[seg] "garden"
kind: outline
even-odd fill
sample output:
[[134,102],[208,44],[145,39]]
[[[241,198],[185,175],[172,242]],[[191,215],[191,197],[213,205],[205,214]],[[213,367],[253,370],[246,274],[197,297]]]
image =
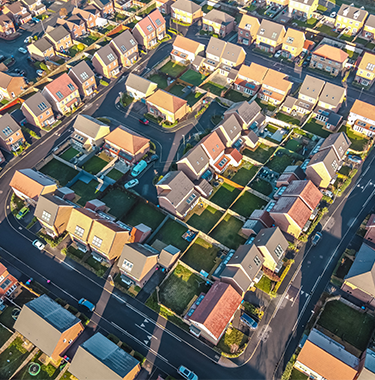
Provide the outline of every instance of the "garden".
[[202,98],[204,94],[202,93],[196,92],[195,94],[192,90],[185,98],[185,99],[190,107],[191,107],[196,103]]
[[59,182],[60,186],[64,186],[72,180],[78,173],[78,171],[74,169],[55,159],[53,159],[50,161],[39,170],[40,172],[49,176],[53,178]]
[[250,151],[252,150],[246,149],[244,150],[243,154],[252,159],[260,163],[265,164],[275,151],[275,148],[268,146],[264,144],[260,144],[256,149],[255,151]]
[[250,98],[244,96],[243,94],[235,90],[231,89],[225,94],[224,98],[234,102],[239,102],[246,101]]
[[273,189],[273,187],[270,182],[267,181],[261,178],[256,178],[251,182],[250,186],[252,189],[258,192],[267,196],[268,196],[272,193]]
[[317,28],[317,30],[318,30],[322,33],[326,34],[332,37],[336,37],[340,34],[336,32],[334,32],[332,27],[327,25],[323,25]]
[[116,181],[117,181],[125,174],[123,173],[118,170],[113,168],[111,171],[106,174],[107,177],[112,179]]
[[297,153],[303,148],[303,145],[301,139],[297,138],[290,138],[285,145],[285,149],[287,149]]
[[207,206],[202,213],[202,209],[196,209],[196,213],[193,214],[186,222],[186,223],[195,228],[207,234],[215,225],[223,215],[223,213],[211,206]]
[[235,200],[239,195],[240,194],[240,190],[224,182],[220,187],[214,194],[210,199],[210,201],[216,204],[224,209],[228,209]]
[[[267,164],[267,166],[269,169],[274,171],[280,174],[289,166],[292,165],[295,159],[290,155],[286,152],[280,149],[271,159]],[[304,158],[301,155],[302,159]]]
[[300,120],[289,115],[285,114],[281,112],[278,112],[275,116],[275,118],[281,121],[291,124],[298,125],[300,124]]
[[86,202],[97,198],[99,194],[98,195],[99,190],[97,190],[97,188],[100,184],[95,180],[91,180],[88,184],[80,180],[78,180],[70,187],[75,193],[79,198],[77,201],[78,205],[85,206]]
[[67,161],[69,161],[77,155],[80,152],[72,147],[70,147],[61,154],[60,153],[59,157]]
[[258,167],[247,162],[245,162],[240,169],[236,171],[234,175],[230,179],[237,184],[242,186],[246,186],[254,176],[255,176],[259,169]]
[[201,88],[212,93],[213,95],[220,96],[221,96],[222,91],[226,88],[224,86],[217,84],[213,82],[209,81],[210,82],[205,83]]
[[185,86],[179,84],[175,84],[175,85],[171,87],[168,91],[170,93],[178,97],[183,98],[185,95],[185,91],[184,93],[185,87]]
[[20,337],[17,337],[12,343],[0,356],[0,379],[10,379],[13,374],[27,357],[29,353],[22,345],[23,341]]
[[5,342],[12,336],[12,332],[11,332],[6,328],[1,325],[0,326],[0,347],[2,347]]
[[323,130],[323,126],[315,121],[315,119],[311,118],[308,123],[307,123],[303,126],[303,130],[307,131],[320,137],[326,138],[332,133],[328,131],[324,129]]
[[168,85],[167,79],[163,76],[158,74],[154,74],[147,78],[148,80],[153,82],[157,84],[159,89],[165,89]]
[[106,161],[101,158],[97,156],[94,156],[88,160],[82,167],[85,171],[91,174],[95,175],[101,171],[108,163],[110,161]]
[[339,132],[345,132],[349,139],[350,139],[351,143],[350,149],[361,152],[365,150],[369,142],[369,139],[364,136],[365,135],[356,134],[351,128],[344,125],[340,128]]
[[180,78],[180,79],[194,86],[200,86],[200,84],[208,77],[206,76],[201,74],[195,71],[196,70],[188,69]]
[[128,192],[124,189],[124,190],[116,188],[107,192],[105,196],[101,198],[101,201],[105,203],[108,208],[109,206],[109,213],[117,218],[120,218],[132,208],[136,201],[136,197],[132,193]]
[[211,237],[229,248],[233,249],[237,249],[239,245],[244,244],[246,240],[245,238],[239,235],[239,233],[243,225],[242,221],[232,216],[228,213],[220,223],[210,234]]
[[265,206],[268,202],[267,202],[253,194],[247,191],[244,192],[244,193],[236,202],[231,208],[231,210],[245,217],[249,217],[255,209],[260,209]]
[[168,61],[164,66],[159,69],[160,72],[164,73],[169,76],[176,77],[182,72],[186,69],[186,66],[181,65],[172,61]]
[[248,337],[239,330],[229,326],[220,340],[217,346],[223,353],[230,356],[234,355],[239,354],[245,349],[248,341]]
[[162,241],[164,244],[168,245],[170,244],[180,249],[182,252],[185,251],[189,244],[187,241],[182,238],[183,234],[187,232],[187,228],[183,225],[176,221],[171,218],[169,218],[165,224],[161,228],[153,239],[153,243],[156,240]]

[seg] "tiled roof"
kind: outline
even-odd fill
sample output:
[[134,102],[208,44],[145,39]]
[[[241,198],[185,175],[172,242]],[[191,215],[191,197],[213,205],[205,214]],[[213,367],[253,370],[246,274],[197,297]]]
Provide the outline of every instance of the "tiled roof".
[[305,39],[305,35],[304,32],[300,31],[290,28],[289,27],[285,35],[283,43],[294,47],[303,47]]
[[191,1],[187,0],[176,0],[171,6],[172,9],[182,10],[183,11],[192,14],[196,12],[201,10],[201,7],[197,4]]
[[346,89],[342,87],[329,82],[327,82],[324,87],[319,97],[319,101],[326,103],[335,107],[339,105],[346,93]]
[[0,138],[4,140],[5,141],[15,133],[21,130],[21,128],[17,123],[12,117],[10,114],[7,113],[2,116],[0,116]]
[[38,116],[44,113],[46,110],[51,109],[51,105],[46,99],[39,91],[29,98],[22,104],[21,109],[22,110],[25,104],[32,111],[35,116]]
[[211,159],[215,161],[222,153],[225,149],[225,146],[218,135],[216,131],[214,131],[201,140],[200,144],[205,148],[207,153],[211,158]]
[[257,82],[262,83],[263,79],[265,76],[268,70],[268,68],[253,62],[249,66],[245,65],[245,64],[240,67],[239,71],[239,75],[243,76],[251,80],[253,80]]
[[220,24],[228,25],[229,23],[234,22],[235,18],[224,12],[220,11],[216,9],[212,9],[211,11],[206,14],[203,18],[205,20]]
[[357,99],[354,103],[350,111],[350,112],[361,116],[369,119],[373,121],[375,121],[375,106]]
[[263,19],[260,26],[258,30],[257,36],[269,39],[276,41],[278,40],[280,36],[284,36],[285,32],[285,29],[283,25],[264,19]]
[[[77,87],[68,75],[66,72],[55,79],[45,87],[52,95],[55,99],[56,101],[60,102],[61,100],[66,98],[79,88],[77,88]],[[58,94],[59,92],[61,95],[60,97]]]
[[317,48],[313,53],[313,55],[317,55],[336,62],[343,63],[344,63],[347,58],[348,60],[349,54],[344,51],[338,48],[328,45],[324,44]]
[[312,181],[308,180],[299,180],[297,181],[292,181],[282,195],[282,197],[292,196],[290,197],[298,196],[302,199],[311,210],[315,209],[319,203],[322,197],[322,193],[319,190],[313,183]]
[[358,70],[363,70],[368,71],[374,73],[375,71],[375,55],[367,52],[365,52],[358,66]]
[[289,77],[285,74],[275,70],[271,69],[269,69],[266,74],[263,80],[263,85],[267,85],[282,91],[287,91],[290,87],[292,83],[286,79]]
[[175,48],[179,48],[190,52],[196,54],[196,53],[201,45],[202,46],[203,45],[198,42],[194,41],[188,38],[181,36],[178,35],[173,43],[173,47]]
[[187,103],[187,101],[171,94],[163,90],[158,89],[156,92],[147,98],[147,102],[173,113],[177,112],[180,108],[184,107]]
[[244,14],[242,17],[238,27],[240,29],[244,29],[249,31],[252,36],[256,34],[259,28],[260,24],[259,20],[253,16],[247,15]]
[[313,77],[309,75],[306,75],[304,80],[299,91],[299,95],[304,95],[314,99],[318,99],[318,97],[320,94],[325,84],[323,80]]
[[341,16],[347,18],[354,20],[357,22],[361,22],[367,17],[368,13],[365,9],[361,9],[350,5],[344,4],[342,4],[338,12],[337,13],[337,17]]
[[129,129],[123,126],[119,126],[113,131],[105,137],[105,141],[109,142],[134,155],[144,146],[149,143],[149,139],[148,139]]

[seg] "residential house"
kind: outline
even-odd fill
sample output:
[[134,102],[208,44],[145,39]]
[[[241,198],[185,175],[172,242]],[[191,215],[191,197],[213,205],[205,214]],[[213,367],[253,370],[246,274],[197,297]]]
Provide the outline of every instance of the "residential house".
[[284,7],[288,5],[289,1],[290,0],[276,0],[270,1],[272,0],[266,0],[266,5],[269,6],[276,6],[277,8],[277,10],[279,10]]
[[329,45],[323,44],[318,47],[312,54],[312,57],[310,63],[310,67],[318,69],[323,70],[330,73],[331,75],[336,76],[341,73],[342,73],[348,60],[349,55],[344,51],[338,48]]
[[333,149],[337,159],[338,160],[340,161],[344,159],[345,155],[351,144],[351,140],[348,137],[345,132],[341,132],[339,133],[334,133],[330,135],[326,138],[321,146],[320,145],[319,151],[330,150],[328,149]]
[[55,111],[59,112],[64,115],[70,112],[73,112],[80,103],[80,98],[78,88],[71,79],[68,74],[64,73],[45,86],[42,93],[47,100],[51,103],[52,107]]
[[126,78],[125,86],[127,93],[136,100],[141,100],[145,101],[145,99],[156,91],[158,87],[156,83],[137,75],[130,72],[127,79]]
[[367,88],[371,87],[374,81],[375,77],[375,55],[367,52],[365,52],[359,64],[356,72],[355,81]]
[[302,53],[306,38],[304,32],[300,31],[290,28],[288,29],[283,40],[282,47],[282,55],[289,59],[294,59]]
[[54,48],[52,44],[44,37],[43,37],[38,40],[28,45],[27,48],[29,53],[32,58],[38,61],[44,61],[44,60],[52,58],[55,54]]
[[0,97],[8,100],[12,100],[17,97],[26,89],[27,85],[23,76],[12,76],[7,74],[3,72],[0,72]]
[[155,5],[156,3],[156,7],[163,15],[167,15],[171,13],[171,5],[173,4],[173,0],[156,0]]
[[264,257],[254,244],[246,244],[244,245],[240,245],[228,262],[220,276],[220,280],[231,285],[240,295],[244,295],[249,288],[256,282],[259,281],[258,276],[262,268],[264,261]]
[[300,371],[306,376],[310,378],[332,380],[352,380],[356,379],[359,365],[359,359],[345,349],[343,345],[335,341],[318,330],[313,328],[303,346],[293,367]]
[[133,35],[139,44],[147,49],[151,49],[160,41],[165,37],[166,33],[166,22],[158,8],[151,13],[136,24],[132,31]]
[[21,110],[27,121],[29,123],[37,127],[42,128],[54,124],[56,120],[55,119],[51,104],[47,100],[39,91],[29,98],[22,103]]
[[92,0],[90,3],[90,4],[95,6],[100,10],[101,14],[102,17],[106,18],[114,14],[115,11],[113,1],[111,0]]
[[186,174],[189,179],[193,181],[203,178],[206,179],[213,175],[209,169],[209,165],[210,161],[206,153],[201,144],[198,144],[187,152],[177,163],[178,170],[180,170]]
[[293,83],[287,80],[288,77],[283,73],[269,68],[262,82],[261,88],[257,96],[264,101],[276,105],[282,103],[291,90]]
[[124,245],[122,252],[117,264],[121,274],[132,281],[137,286],[143,287],[153,274],[158,263],[159,251],[146,244],[134,243]]
[[234,314],[240,305],[242,298],[240,294],[229,284],[222,282],[216,281],[212,286],[189,319],[192,324],[200,330],[200,335],[215,345],[219,342],[227,327],[233,318]]
[[211,33],[216,34],[220,37],[223,38],[231,32],[234,28],[235,18],[224,12],[220,11],[216,9],[213,9],[203,16],[203,22],[202,29]]
[[67,225],[73,208],[72,204],[67,202],[60,197],[50,193],[48,194],[40,195],[35,210],[34,215],[38,220],[42,226],[45,232],[54,239],[62,234],[66,231]]
[[259,20],[256,18],[252,16],[245,14],[242,17],[240,22],[238,26],[238,38],[237,43],[247,45],[247,46],[251,45],[256,38],[260,25]]
[[7,268],[1,263],[0,264],[0,307],[3,303],[3,301],[5,297],[9,298],[12,297],[12,293],[17,289],[18,285],[18,280],[8,272]]
[[273,53],[280,49],[281,49],[284,38],[286,31],[284,26],[280,24],[264,19],[263,19],[258,30],[256,40],[256,47],[266,52]]
[[92,59],[92,63],[97,73],[109,79],[114,78],[120,73],[120,64],[116,54],[109,44],[107,44],[94,53]]
[[200,43],[179,35],[178,34],[173,43],[173,48],[171,54],[171,60],[175,61],[184,65],[194,61],[197,55],[204,51],[205,47],[204,45]]
[[176,20],[190,25],[195,22],[199,20],[203,15],[201,6],[189,0],[176,0],[171,6],[171,14],[172,18]]
[[138,45],[130,30],[126,30],[110,41],[110,45],[113,51],[115,52],[120,63],[124,67],[129,67],[133,65],[139,58]]
[[172,245],[168,245],[162,249],[159,255],[158,260],[158,264],[164,268],[169,269],[171,268],[178,259],[181,253],[181,251],[177,248]]
[[248,129],[255,130],[262,126],[265,120],[265,116],[261,112],[261,108],[255,101],[249,102],[244,101],[242,102],[238,102],[234,104],[230,107],[224,112],[224,119],[229,118],[233,114],[239,122],[243,129]]
[[319,4],[319,0],[289,0],[288,8],[289,14],[290,14],[294,16],[301,17],[305,19],[309,19],[313,17],[313,13],[317,10]]
[[87,34],[86,24],[84,20],[78,15],[71,15],[69,18],[65,19],[58,18],[57,20],[57,24],[64,26],[70,33],[72,39],[76,39]]
[[325,83],[323,80],[313,77],[309,75],[306,75],[304,80],[299,91],[298,97],[299,101],[297,101],[293,108],[297,111],[296,112],[302,115],[305,115],[311,112],[317,103],[318,103],[319,97],[324,87]]
[[282,231],[294,236],[294,237],[298,237],[308,222],[313,212],[318,205],[323,195],[313,183],[312,181],[308,181],[292,181],[285,190],[270,211],[270,215],[275,222],[275,223]]
[[161,117],[164,120],[172,124],[182,119],[190,112],[190,108],[187,103],[187,101],[169,93],[163,90],[158,89],[158,90],[148,97],[146,100],[147,107],[150,114],[157,118]]
[[269,68],[264,67],[253,62],[248,66],[244,64],[240,67],[236,80],[233,85],[234,89],[242,93],[247,96],[251,96],[258,92],[263,82],[263,80]]
[[347,123],[350,125],[353,130],[357,132],[365,135],[369,137],[374,136],[375,132],[375,106],[362,101],[356,99],[351,109],[349,114]]
[[89,152],[96,147],[100,147],[103,143],[106,136],[110,134],[110,129],[108,125],[88,115],[84,115],[80,114],[76,118],[73,125],[74,130],[71,136],[71,143],[73,147],[78,149],[82,151]]
[[0,117],[0,148],[10,153],[18,150],[23,144],[26,141],[23,135],[21,128],[12,117],[9,113],[5,113],[4,115]]
[[93,7],[95,11],[96,9],[96,12],[91,12],[86,7],[83,9],[77,8],[77,7],[73,9],[72,14],[72,15],[76,15],[82,19],[86,24],[86,29],[91,29],[96,27],[100,25],[99,16],[100,16],[100,12],[94,5]]
[[8,3],[3,6],[2,12],[11,18],[16,25],[21,25],[25,24],[30,21],[31,21],[32,17],[32,15],[28,12],[26,7],[25,7],[21,1],[17,1],[12,3]]
[[367,351],[362,355],[362,356],[360,364],[360,368],[359,375],[356,380],[372,380],[375,376],[375,356],[374,347],[370,347],[365,350]]
[[375,38],[375,15],[371,14],[370,14],[366,21],[362,30],[362,34],[361,36],[365,38],[370,40],[374,40]]
[[97,86],[94,72],[90,68],[86,61],[83,60],[69,70],[68,75],[74,83],[78,88],[79,93],[82,97],[86,97],[91,95],[97,90]]
[[368,15],[368,13],[363,7],[359,8],[355,7],[352,5],[342,4],[339,10],[338,10],[335,22],[335,28],[339,30],[344,30],[345,35],[356,35],[359,30],[363,28],[366,19]]
[[[338,112],[346,96],[346,90],[344,87],[338,86],[330,82],[326,82],[322,91],[319,96],[318,103],[316,109],[324,109],[329,110],[334,112]],[[316,110],[313,111],[316,112]]]
[[79,346],[72,360],[68,371],[76,378],[80,380],[89,379],[128,380],[134,380],[141,369],[139,361],[129,354],[123,349],[104,336],[97,331],[95,334]]
[[22,0],[22,2],[27,8],[29,12],[30,13],[34,16],[38,16],[45,12],[46,11],[46,7],[42,2],[42,0]]
[[25,338],[34,345],[55,362],[62,358],[65,352],[79,336],[83,332],[84,328],[79,318],[75,316],[62,306],[44,294],[24,304],[14,325],[14,329]]
[[218,135],[220,139],[227,148],[232,147],[241,137],[242,129],[241,125],[233,113],[228,118],[224,119],[213,131]]
[[277,180],[276,185],[276,187],[287,186],[293,181],[296,180],[304,180],[306,177],[305,173],[301,167],[302,166],[293,165],[289,165],[283,172]]
[[143,156],[149,152],[150,148],[150,140],[127,128],[123,126],[119,126],[105,137],[105,142],[104,149],[107,154],[111,156],[118,157],[121,162],[128,164],[133,164],[140,160]]
[[0,36],[2,37],[6,37],[16,32],[16,29],[12,20],[5,14],[1,14],[0,17]]
[[72,37],[71,37],[70,33],[64,26],[60,25],[59,27],[53,28],[49,26],[47,27],[45,37],[51,42],[54,47],[55,51],[67,52],[69,48],[73,45]]

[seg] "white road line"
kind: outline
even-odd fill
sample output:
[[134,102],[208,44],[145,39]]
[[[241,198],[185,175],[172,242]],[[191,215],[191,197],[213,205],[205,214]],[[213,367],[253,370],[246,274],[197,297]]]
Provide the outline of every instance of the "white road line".
[[157,339],[157,336],[156,338],[153,334],[152,336],[152,332],[148,331],[142,327],[137,324],[134,325],[139,328],[148,334],[149,339],[153,338]]

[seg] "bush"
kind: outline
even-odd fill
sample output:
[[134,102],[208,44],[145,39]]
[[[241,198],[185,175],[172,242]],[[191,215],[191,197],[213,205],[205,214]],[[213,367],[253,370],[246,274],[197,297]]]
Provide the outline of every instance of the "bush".
[[47,244],[49,244],[51,248],[57,247],[64,239],[67,233],[66,232],[59,237],[53,239],[48,235],[41,232],[39,232],[38,235],[39,236],[47,242]]
[[85,49],[85,45],[81,43],[80,42],[77,46],[77,48],[79,51],[83,51]]
[[156,146],[154,142],[150,141],[150,149],[154,151],[156,151]]
[[109,85],[109,83],[102,79],[101,78],[100,83],[101,85],[105,86],[105,87]]
[[109,119],[104,117],[97,117],[97,120],[102,122],[108,125],[110,125],[110,123],[111,123]]
[[207,103],[196,113],[195,118],[197,118],[203,114],[205,112],[209,105],[209,103]]
[[48,68],[46,64],[45,63],[41,63],[40,65],[40,69],[45,70],[43,71],[48,71]]
[[189,143],[187,143],[183,151],[183,155],[185,155],[189,150],[193,148],[193,145]]
[[41,369],[48,374],[49,377],[53,377],[54,374],[57,369],[52,365],[50,364],[46,365],[42,364]]

